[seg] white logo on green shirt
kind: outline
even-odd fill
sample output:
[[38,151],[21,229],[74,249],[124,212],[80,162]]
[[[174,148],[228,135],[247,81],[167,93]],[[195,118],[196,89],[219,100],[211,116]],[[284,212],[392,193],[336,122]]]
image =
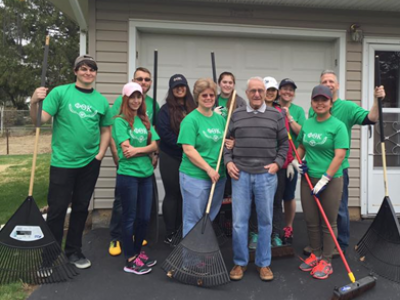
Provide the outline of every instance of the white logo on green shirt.
[[307,141],[306,140],[304,135],[303,142],[309,143],[308,144],[313,147],[317,145],[321,145],[325,143],[327,141],[327,137],[322,137],[322,134],[318,133],[313,133],[311,132],[307,134],[307,138],[311,140]]
[[148,135],[147,129],[143,128],[134,128],[133,133],[132,130],[129,130],[129,133],[132,138],[133,139],[139,141],[141,143],[147,139],[147,133]]
[[215,142],[216,142],[222,138],[222,134],[220,130],[221,129],[215,128],[208,128],[207,131],[202,131],[204,136],[209,139],[211,139]]
[[[73,113],[79,115],[80,118],[90,118],[94,117],[97,113],[98,111],[94,109],[93,108],[92,106],[84,104],[76,103],[73,107],[72,104],[69,104],[69,110]],[[75,106],[75,110],[74,108]]]

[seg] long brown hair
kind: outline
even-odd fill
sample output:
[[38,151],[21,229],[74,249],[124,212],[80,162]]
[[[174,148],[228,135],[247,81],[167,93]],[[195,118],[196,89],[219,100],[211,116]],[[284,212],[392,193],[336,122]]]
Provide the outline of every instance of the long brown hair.
[[185,112],[182,108],[178,101],[175,97],[171,88],[169,89],[167,99],[166,97],[166,102],[168,106],[170,117],[170,123],[171,127],[175,134],[179,134],[180,129],[180,125],[185,116],[191,112],[196,109],[196,105],[194,101],[191,93],[188,86],[186,86],[186,94],[184,98],[184,105]]
[[[135,114],[129,106],[129,97],[125,95],[124,95],[118,118],[119,117],[120,117],[127,121],[131,128],[134,129],[134,125],[133,127],[134,122]],[[146,108],[145,99],[143,95],[141,95],[142,99],[142,102],[140,106],[137,111],[137,116],[139,117],[146,128],[148,132],[147,144],[148,146],[151,142],[151,130],[150,132],[151,125],[148,117],[146,113]]]
[[[218,79],[218,83],[219,85],[225,76],[230,76],[232,80],[234,85],[236,84],[236,80],[234,75],[233,74],[233,73],[225,71],[221,73]],[[226,108],[228,112],[229,110],[232,99],[233,93],[233,90],[230,96],[229,95],[228,101],[226,105],[227,106]],[[216,99],[216,104],[218,100],[219,99]],[[236,107],[233,108],[236,109]]]

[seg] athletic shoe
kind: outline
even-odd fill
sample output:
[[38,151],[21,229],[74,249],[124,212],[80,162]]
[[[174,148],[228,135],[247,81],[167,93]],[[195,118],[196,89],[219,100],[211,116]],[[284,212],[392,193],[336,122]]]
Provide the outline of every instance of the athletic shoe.
[[83,252],[78,252],[68,256],[69,262],[69,263],[73,264],[76,267],[80,269],[85,269],[90,267],[91,265],[91,264],[90,260],[85,257],[82,253]]
[[165,244],[170,245],[171,245],[174,237],[176,233],[177,232],[173,232],[169,234],[165,237],[164,242]]
[[124,267],[124,271],[128,273],[133,273],[139,275],[143,275],[148,273],[152,271],[153,270],[149,267],[137,256],[135,259],[130,262],[128,261],[126,262],[126,266]]
[[121,250],[120,242],[118,241],[111,241],[110,243],[109,250],[109,254],[112,256],[116,256],[120,255],[122,251]]
[[258,234],[254,232],[250,232],[250,237],[249,246],[248,246],[250,250],[256,250],[257,246],[258,238]]
[[324,260],[320,260],[317,265],[313,268],[312,272],[312,276],[317,279],[326,279],[333,273],[333,269],[331,264]]
[[273,233],[271,239],[271,246],[274,247],[278,247],[283,245],[282,240],[280,238],[278,233]]
[[142,246],[146,246],[148,244],[147,240],[143,240],[142,245]]
[[157,260],[150,259],[145,252],[146,251],[141,251],[141,252],[138,257],[142,260],[142,261],[147,267],[151,267],[155,265],[156,265],[157,261]]
[[315,266],[317,266],[317,265],[320,260],[320,258],[316,257],[312,252],[311,255],[303,261],[299,267],[301,271],[308,272],[312,271]]
[[283,243],[286,244],[292,244],[293,242],[293,228],[288,226],[283,228],[284,232]]

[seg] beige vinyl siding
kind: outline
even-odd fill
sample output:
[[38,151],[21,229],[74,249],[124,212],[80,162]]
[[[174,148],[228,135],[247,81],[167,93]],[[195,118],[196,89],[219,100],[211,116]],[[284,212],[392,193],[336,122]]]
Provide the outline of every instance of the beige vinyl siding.
[[[128,73],[128,22],[129,18],[138,19],[148,19],[162,21],[175,21],[217,23],[241,25],[273,26],[289,28],[308,28],[336,30],[349,30],[350,25],[355,22],[360,24],[365,36],[376,36],[399,37],[398,22],[398,13],[386,13],[339,10],[331,10],[273,7],[262,5],[258,6],[220,3],[189,3],[182,1],[178,3],[171,4],[166,1],[148,1],[134,2],[126,0],[110,1],[103,0],[99,1],[90,0],[90,13],[89,52],[96,57],[99,63],[99,72],[96,84],[96,88],[105,95],[111,104],[115,101],[123,85],[133,75]],[[360,105],[361,101],[362,44],[349,41],[346,48],[346,82],[341,82],[341,87],[346,89],[346,98]],[[94,208],[107,208],[111,207],[115,182],[115,168],[109,152],[102,165],[100,177],[94,193],[95,201]],[[360,126],[355,126],[352,133],[352,147],[349,173],[350,177],[349,200],[349,206],[360,207]]]

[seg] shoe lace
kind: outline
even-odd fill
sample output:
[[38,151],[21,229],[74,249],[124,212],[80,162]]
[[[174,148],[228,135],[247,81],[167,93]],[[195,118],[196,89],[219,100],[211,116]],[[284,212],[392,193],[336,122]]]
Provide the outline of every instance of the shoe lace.
[[144,266],[144,264],[142,260],[141,260],[139,256],[135,258],[134,263],[136,266],[140,267]]
[[283,230],[284,230],[284,234],[285,238],[289,238],[291,237],[293,232],[293,228],[291,227],[284,227]]
[[316,264],[318,263],[318,260],[316,256],[312,253],[311,254],[308,258],[305,259],[305,260],[300,257],[301,260],[305,263],[309,265]]
[[329,270],[329,266],[331,265],[324,260],[320,260],[317,265],[313,268],[312,272],[314,273],[319,272],[327,273]]
[[146,251],[141,251],[141,252],[138,257],[142,260],[147,261],[149,258],[145,252]]

